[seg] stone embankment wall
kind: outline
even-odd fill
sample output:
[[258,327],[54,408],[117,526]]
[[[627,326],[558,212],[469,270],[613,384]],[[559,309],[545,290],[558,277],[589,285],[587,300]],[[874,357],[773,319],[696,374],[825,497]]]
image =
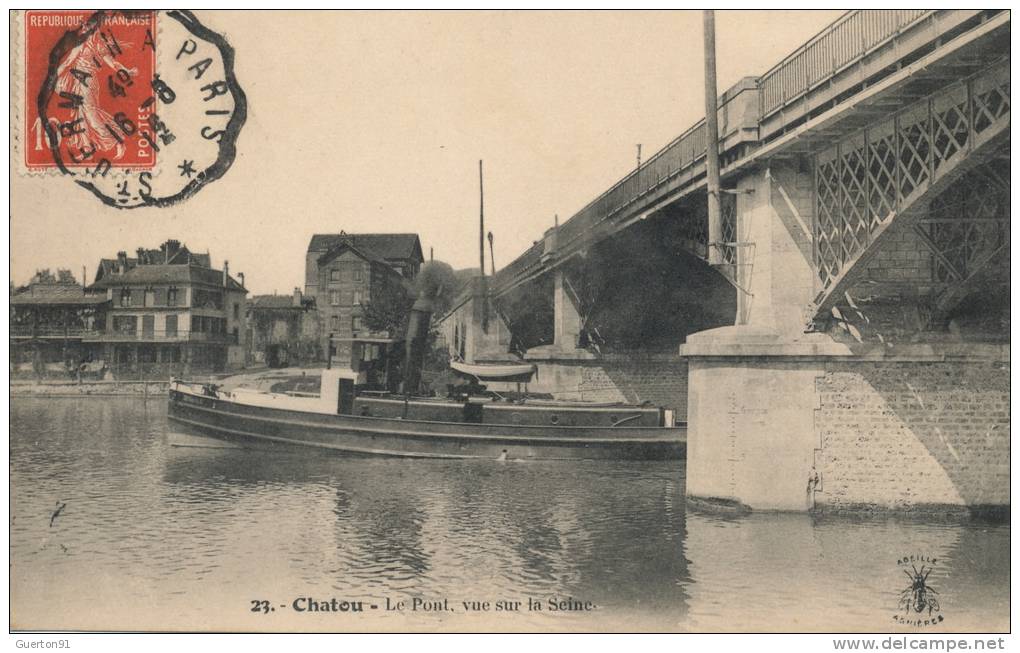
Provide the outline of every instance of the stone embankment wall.
[[38,381],[12,383],[10,387],[10,396],[15,397],[21,396],[40,397],[98,396],[120,395],[145,397],[150,396],[164,396],[168,394],[169,381],[90,381],[81,383],[71,382],[56,382]]
[[635,354],[608,354],[594,360],[536,361],[539,373],[528,387],[531,392],[548,392],[558,399],[579,401],[640,403],[645,401],[673,410],[677,421],[686,421],[688,372],[686,361],[675,354]]

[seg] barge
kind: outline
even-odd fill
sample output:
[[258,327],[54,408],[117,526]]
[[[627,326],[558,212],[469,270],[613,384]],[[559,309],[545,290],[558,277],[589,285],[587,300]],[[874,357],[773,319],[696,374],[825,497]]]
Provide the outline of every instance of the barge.
[[686,452],[686,428],[674,424],[672,411],[645,405],[585,403],[502,398],[498,395],[435,398],[364,391],[364,373],[343,369],[327,369],[322,371],[320,394],[265,392],[244,388],[225,390],[213,385],[174,380],[170,384],[168,417],[174,425],[194,435],[214,437],[246,446],[305,447],[341,453],[428,458],[476,458],[498,460],[593,459],[682,459]]

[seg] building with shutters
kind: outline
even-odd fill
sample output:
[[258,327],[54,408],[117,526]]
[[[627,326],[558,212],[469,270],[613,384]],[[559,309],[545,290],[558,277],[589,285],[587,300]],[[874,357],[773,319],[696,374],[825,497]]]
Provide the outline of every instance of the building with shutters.
[[316,234],[311,239],[306,256],[306,274],[305,297],[315,301],[319,321],[323,352],[331,352],[334,362],[347,365],[353,361],[370,360],[386,348],[398,334],[371,329],[365,318],[370,304],[394,301],[394,297],[405,295],[404,284],[417,275],[424,260],[418,234],[341,234]]
[[100,333],[90,336],[107,365],[118,376],[216,372],[244,367],[245,301],[247,292],[242,283],[230,276],[228,263],[224,261],[223,269],[212,269],[209,254],[195,254],[179,241],[168,240],[157,249],[139,248],[133,258],[120,251],[115,259],[101,259],[93,282],[87,292],[106,296],[105,324]]
[[9,333],[10,337],[10,374],[15,377],[75,378],[78,371],[87,370],[95,376],[104,368],[97,358],[94,344],[105,324],[109,301],[106,294],[90,292],[76,283],[32,283],[10,297]]

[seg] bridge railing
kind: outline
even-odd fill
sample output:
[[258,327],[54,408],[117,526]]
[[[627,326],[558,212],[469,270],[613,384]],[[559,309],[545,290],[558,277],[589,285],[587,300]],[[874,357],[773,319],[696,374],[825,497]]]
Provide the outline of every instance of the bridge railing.
[[[720,105],[720,132],[724,151],[729,145],[724,134],[734,128],[742,134],[736,142],[765,143],[847,90],[896,63],[897,59],[937,39],[940,34],[950,32],[981,14],[981,10],[854,10],[843,15],[752,83],[750,89],[757,94],[751,111],[742,111],[735,102],[732,115]],[[665,184],[680,175],[697,173],[693,166],[704,158],[706,150],[706,129],[702,119],[592,201],[559,227],[555,243],[555,250],[575,249],[587,239],[598,239],[597,230],[630,206],[665,188]],[[547,253],[540,242],[498,272],[493,286],[498,292],[504,291],[542,264]],[[730,120],[735,124],[725,127],[722,122]]]
[[637,200],[706,155],[706,139],[704,119],[670,143],[584,208],[560,227],[557,239],[559,247],[584,237],[604,221],[631,203]]
[[905,9],[901,10],[856,10],[845,14],[763,75],[760,79],[760,114],[763,119],[788,103],[806,94],[819,84],[837,75],[840,71],[865,57],[910,26],[934,13],[930,10]]
[[[592,201],[559,227],[555,238],[559,248],[590,236],[598,226],[628,205],[640,199],[706,155],[706,128],[702,119],[651,157],[641,165]],[[497,273],[494,286],[497,292],[502,291],[528,269],[541,261],[544,248],[540,241]]]
[[543,241],[539,241],[496,273],[491,286],[490,291],[497,295],[513,287],[514,283],[519,279],[530,269],[540,264],[544,247]]

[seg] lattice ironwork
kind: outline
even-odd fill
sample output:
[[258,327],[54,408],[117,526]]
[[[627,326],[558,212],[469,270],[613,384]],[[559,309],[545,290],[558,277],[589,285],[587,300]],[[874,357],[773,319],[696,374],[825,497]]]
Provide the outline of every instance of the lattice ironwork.
[[840,184],[841,190],[840,213],[843,218],[841,243],[843,260],[849,260],[855,252],[861,251],[867,246],[873,223],[867,201],[867,151],[864,138],[860,136],[855,139],[850,139],[844,143],[840,149]]
[[[815,163],[816,208],[815,237],[816,268],[824,288],[828,289],[849,270],[870,246],[877,230],[910,207],[936,182],[951,170],[976,147],[1008,127],[1010,110],[1009,63],[1008,59],[973,77],[946,88],[905,108],[894,116],[844,139],[817,156]],[[958,231],[946,231],[927,233],[936,242],[952,242],[964,258],[986,246],[987,234],[984,227],[955,227]],[[939,269],[938,275],[951,274],[949,267]]]
[[880,216],[886,216],[895,211],[897,202],[896,181],[896,172],[897,160],[896,153],[895,120],[890,120],[878,125],[869,133],[868,146],[868,166],[869,208],[869,231],[877,226]]
[[723,263],[736,265],[738,248],[737,225],[736,196],[730,193],[723,193],[721,197],[721,234],[722,242],[720,246],[720,250]]
[[987,167],[981,166],[932,200],[929,216],[919,222],[918,228],[927,236],[925,240],[933,251],[932,274],[934,281],[947,284],[966,280],[1009,242],[1009,191],[1001,185]]
[[816,182],[817,214],[815,238],[816,248],[816,265],[822,280],[827,282],[838,274],[845,261],[841,240],[843,218],[841,212],[840,161],[837,148],[833,148],[830,159],[820,159],[816,167]]

